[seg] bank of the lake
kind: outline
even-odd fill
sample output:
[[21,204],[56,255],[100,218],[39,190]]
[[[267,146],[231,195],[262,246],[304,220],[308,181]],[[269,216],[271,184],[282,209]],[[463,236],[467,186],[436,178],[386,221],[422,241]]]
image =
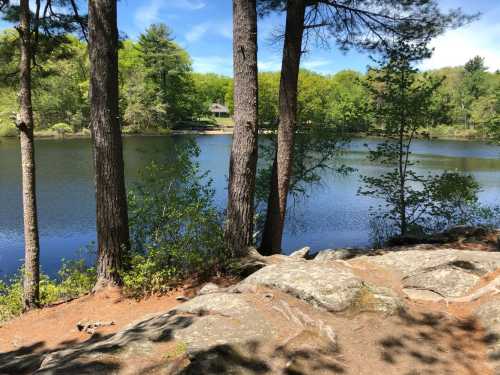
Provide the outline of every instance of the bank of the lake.
[[[45,272],[52,273],[58,268],[61,258],[69,258],[95,239],[94,188],[93,182],[91,145],[88,138],[72,139],[40,139],[36,140],[37,160],[37,189],[40,217],[40,231],[42,251],[42,266]],[[384,171],[384,167],[367,162],[365,143],[375,145],[375,139],[355,138],[339,162],[357,169],[356,173],[343,177],[325,171],[321,184],[310,189],[308,199],[291,202],[291,217],[287,224],[284,242],[285,251],[290,251],[308,244],[315,250],[331,247],[354,246],[365,246],[369,244],[368,208],[378,203],[369,198],[356,195],[360,174],[377,175]],[[194,137],[200,146],[201,152],[199,162],[203,170],[209,170],[216,193],[216,205],[221,208],[225,208],[228,164],[231,141],[231,135],[170,135],[152,137],[130,136],[124,137],[125,172],[128,186],[132,186],[139,178],[138,171],[143,168],[152,160],[174,160],[173,145]],[[435,173],[444,170],[458,170],[472,173],[482,186],[481,201],[486,204],[498,204],[500,199],[500,147],[476,141],[416,140],[414,149],[419,171]],[[18,140],[2,138],[0,142],[0,195],[2,202],[0,213],[0,275],[14,272],[21,262],[23,251],[20,160]]]

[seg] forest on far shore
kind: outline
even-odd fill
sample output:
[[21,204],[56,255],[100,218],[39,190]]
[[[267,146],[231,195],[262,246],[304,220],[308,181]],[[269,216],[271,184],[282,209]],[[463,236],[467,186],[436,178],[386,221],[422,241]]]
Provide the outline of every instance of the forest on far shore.
[[[212,103],[223,103],[233,112],[233,78],[212,73],[194,73],[190,55],[174,41],[167,26],[159,24],[150,26],[136,41],[126,39],[121,41],[119,55],[120,116],[126,133],[159,132],[175,127],[192,126],[201,121],[208,125],[217,123],[208,110]],[[36,132],[41,135],[86,132],[89,124],[89,63],[86,43],[71,35],[62,35],[56,42],[40,43],[40,58],[33,70],[33,101]],[[430,108],[431,120],[424,133],[436,137],[489,138],[499,120],[500,106],[500,71],[490,72],[480,56],[472,57],[465,66],[451,67],[419,73],[420,79],[437,79],[443,82],[433,94]],[[302,124],[318,124],[354,133],[365,132],[374,125],[377,102],[366,85],[367,77],[375,71],[369,69],[366,73],[344,70],[332,75],[325,75],[302,69],[299,76],[298,105],[298,121]],[[12,109],[17,107],[18,65],[19,58],[18,33],[12,29],[6,29],[0,35],[0,126],[0,136],[17,136],[17,131],[11,119]],[[274,128],[278,122],[279,72],[259,72],[259,121],[262,127]]]

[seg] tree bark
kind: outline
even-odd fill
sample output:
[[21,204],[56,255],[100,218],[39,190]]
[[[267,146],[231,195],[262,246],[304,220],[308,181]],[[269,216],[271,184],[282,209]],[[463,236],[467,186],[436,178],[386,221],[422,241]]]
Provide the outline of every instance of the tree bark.
[[235,125],[230,160],[227,216],[225,230],[225,238],[226,246],[233,256],[244,256],[253,240],[254,216],[254,203],[257,157],[258,117],[257,36],[257,23],[256,0],[233,0],[233,53],[234,75],[234,115]]
[[285,222],[287,201],[292,170],[293,157],[294,135],[297,119],[297,100],[298,80],[303,37],[306,0],[288,0],[281,76],[280,81],[279,104],[280,117],[276,153],[276,157],[274,161],[270,193],[268,199],[266,218],[260,250],[262,254],[267,255],[281,252],[283,231]]
[[20,35],[20,90],[19,94],[20,106],[20,112],[16,120],[16,124],[20,132],[21,157],[22,165],[22,182],[25,254],[23,285],[23,307],[25,311],[39,306],[39,255],[40,251],[39,242],[37,210],[34,135],[34,126],[31,93],[31,63],[32,53],[29,0],[20,0],[20,22],[18,30]]
[[119,272],[122,268],[123,254],[129,247],[129,238],[127,204],[124,176],[124,167],[121,132],[118,105],[118,38],[116,0],[89,0],[89,45],[90,67],[90,122],[92,134],[95,175],[97,243],[98,248],[97,261],[97,288],[108,285],[117,285],[121,283]]

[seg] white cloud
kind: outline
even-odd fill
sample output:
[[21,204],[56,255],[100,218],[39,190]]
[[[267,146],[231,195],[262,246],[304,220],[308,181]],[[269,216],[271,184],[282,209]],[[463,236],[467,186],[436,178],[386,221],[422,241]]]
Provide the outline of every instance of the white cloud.
[[170,0],[169,3],[178,8],[192,10],[198,10],[203,8],[207,5],[204,1],[198,0]]
[[264,59],[260,59],[259,57],[258,64],[258,70],[261,71],[272,71],[272,72],[276,71],[280,71],[281,67],[281,59],[280,59],[276,57],[270,57],[272,58]]
[[228,39],[232,39],[232,24],[230,20],[228,21],[215,23],[211,22],[205,22],[198,24],[193,27],[185,34],[185,38],[187,42],[192,43],[198,41],[208,34],[221,36]]
[[193,62],[193,70],[197,72],[204,73],[208,73],[213,72],[226,75],[232,75],[232,56],[225,57],[217,56],[200,56],[192,58]]
[[302,65],[303,68],[318,72],[331,72],[329,71],[332,70],[327,68],[331,66],[331,61],[324,59],[315,59],[313,60],[305,60]]
[[422,69],[435,69],[443,67],[464,65],[468,60],[477,55],[485,58],[485,65],[492,71],[500,68],[500,24],[497,19],[500,19],[500,8],[496,8],[487,13],[478,21],[460,29],[449,31],[438,37],[430,45],[435,49],[432,57],[422,63]]
[[148,26],[152,23],[159,21],[161,13],[164,9],[173,8],[195,11],[205,7],[206,3],[201,0],[150,0],[138,8],[135,15],[135,23],[143,28]]
[[188,42],[195,42],[202,38],[203,35],[208,31],[210,27],[209,23],[203,23],[195,26],[188,32],[186,33],[185,38]]
[[138,8],[135,15],[135,19],[136,23],[143,25],[148,25],[158,20],[160,11],[162,7],[163,3],[161,0],[153,0],[149,3],[144,5]]

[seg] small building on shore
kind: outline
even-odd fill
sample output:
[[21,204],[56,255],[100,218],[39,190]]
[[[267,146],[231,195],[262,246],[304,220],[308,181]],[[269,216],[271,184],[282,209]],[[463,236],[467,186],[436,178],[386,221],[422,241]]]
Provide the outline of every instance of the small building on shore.
[[230,115],[229,109],[225,106],[221,104],[217,103],[213,103],[212,105],[211,103],[210,110],[209,108],[210,113],[216,117],[229,117]]

